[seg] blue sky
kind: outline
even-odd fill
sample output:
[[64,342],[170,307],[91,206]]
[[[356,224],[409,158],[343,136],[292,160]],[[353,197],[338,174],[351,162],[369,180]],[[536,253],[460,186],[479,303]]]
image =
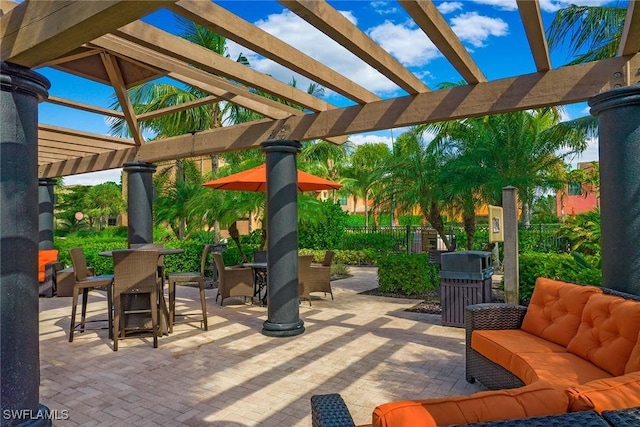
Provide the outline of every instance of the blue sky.
[[[536,71],[518,13],[515,0],[466,0],[435,3],[488,79],[493,80]],[[398,3],[383,1],[346,1],[329,1],[338,10],[432,88],[446,82],[456,82],[462,79],[420,29],[416,27]],[[404,92],[383,76],[275,1],[237,1],[217,2],[222,6],[345,75],[383,98],[402,96]],[[109,106],[113,92],[110,87],[48,69],[38,70],[52,81],[51,95],[105,107]],[[100,134],[108,134],[108,127],[103,116],[73,110],[44,103],[40,106],[40,123],[73,128]],[[234,59],[241,53],[247,56],[253,68],[286,82],[296,79],[299,88],[306,89],[310,81],[232,42],[228,41],[229,55]],[[572,3],[594,5],[612,4],[624,6],[626,2],[563,0],[540,0],[544,23],[547,27],[557,10]],[[107,181],[120,182],[120,170],[66,177],[65,184],[94,184]],[[357,144],[368,142],[384,142],[388,144],[401,133],[403,128],[385,131],[351,136],[350,140]],[[145,18],[146,22],[173,33],[179,31],[174,16],[168,11],[160,11]],[[586,103],[565,106],[566,120],[589,114]],[[351,105],[350,101],[330,91],[325,91],[325,100],[339,107]],[[569,60],[564,50],[550,52],[552,65],[557,68]],[[588,149],[578,161],[597,160],[597,141],[592,141]]]

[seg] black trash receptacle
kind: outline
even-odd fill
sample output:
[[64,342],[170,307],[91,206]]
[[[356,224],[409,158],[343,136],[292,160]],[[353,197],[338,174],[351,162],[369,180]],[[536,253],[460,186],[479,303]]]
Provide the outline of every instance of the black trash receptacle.
[[464,327],[465,321],[465,306],[492,301],[492,277],[494,270],[492,263],[492,252],[478,251],[458,251],[458,252],[441,253],[440,287],[442,316],[442,324],[447,326]]

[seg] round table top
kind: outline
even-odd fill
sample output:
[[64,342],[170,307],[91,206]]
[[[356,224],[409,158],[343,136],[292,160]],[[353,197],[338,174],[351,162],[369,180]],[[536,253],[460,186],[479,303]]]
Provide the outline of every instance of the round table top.
[[[150,248],[137,248],[132,250],[156,250],[158,251],[160,255],[164,255],[179,254],[184,253],[184,249],[162,248],[158,249]],[[114,250],[109,250],[111,251],[107,251],[99,252],[99,256],[112,257],[113,251]],[[123,249],[119,249],[117,250],[121,250]]]
[[244,263],[241,265],[245,267],[260,268],[267,268],[267,262],[246,262],[248,263]]

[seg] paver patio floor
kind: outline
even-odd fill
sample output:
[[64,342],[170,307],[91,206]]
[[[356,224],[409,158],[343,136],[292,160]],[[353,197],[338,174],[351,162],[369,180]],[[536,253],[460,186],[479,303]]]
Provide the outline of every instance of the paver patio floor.
[[[376,288],[376,268],[356,267],[350,269],[354,277],[332,282],[335,300],[313,295],[312,307],[305,301],[300,306],[300,314],[305,323],[306,333],[292,338],[271,338],[261,334],[262,324],[267,318],[267,308],[243,303],[241,299],[229,298],[222,308],[215,302],[216,290],[207,290],[209,332],[202,331],[199,322],[177,324],[172,335],[160,337],[158,349],[152,349],[151,338],[131,338],[119,342],[119,352],[114,352],[106,330],[92,330],[76,334],[73,343],[67,342],[72,298],[40,298],[40,350],[41,372],[40,402],[55,411],[68,410],[68,419],[54,421],[55,426],[153,426],[311,426],[310,397],[315,394],[341,393],[357,424],[369,423],[375,405],[393,400],[438,397],[470,393],[480,390],[481,386],[467,384],[464,378],[464,329],[440,326],[440,316],[403,311],[416,304],[416,300],[359,295],[359,291]],[[198,288],[178,287],[176,313],[199,313]],[[103,293],[93,292],[89,299],[89,318],[107,317]]]

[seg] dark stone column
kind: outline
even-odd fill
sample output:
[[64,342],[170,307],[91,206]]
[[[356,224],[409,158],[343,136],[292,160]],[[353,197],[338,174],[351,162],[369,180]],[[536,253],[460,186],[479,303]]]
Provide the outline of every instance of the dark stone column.
[[296,155],[302,150],[299,141],[285,140],[269,140],[262,143],[262,149],[266,154],[267,210],[267,220],[268,318],[263,325],[262,333],[268,336],[283,337],[299,335],[304,332],[304,323],[299,316],[298,263],[298,228],[297,205],[297,166]]
[[[35,420],[39,410],[47,410],[39,402],[40,367],[39,362],[39,305],[37,267],[38,245],[38,164],[37,160],[38,122],[38,103],[48,96],[49,81],[41,75],[26,68],[3,62],[0,65],[0,297],[0,358],[1,362],[0,397],[0,426],[30,425],[52,425],[50,420]],[[14,411],[13,416],[5,417],[6,411]]]
[[603,286],[629,293],[640,295],[640,115],[640,84],[627,87],[617,88],[593,97],[589,102],[592,114],[598,116],[599,140],[600,183]]
[[128,225],[128,241],[129,245],[133,244],[148,243],[153,243],[153,207],[154,193],[152,177],[156,169],[156,165],[144,162],[129,162],[124,164],[124,170],[127,174]]
[[55,198],[54,191],[56,180],[48,178],[40,178],[39,181],[38,193],[39,211],[38,219],[39,233],[39,249],[53,249],[54,233],[54,214]]

